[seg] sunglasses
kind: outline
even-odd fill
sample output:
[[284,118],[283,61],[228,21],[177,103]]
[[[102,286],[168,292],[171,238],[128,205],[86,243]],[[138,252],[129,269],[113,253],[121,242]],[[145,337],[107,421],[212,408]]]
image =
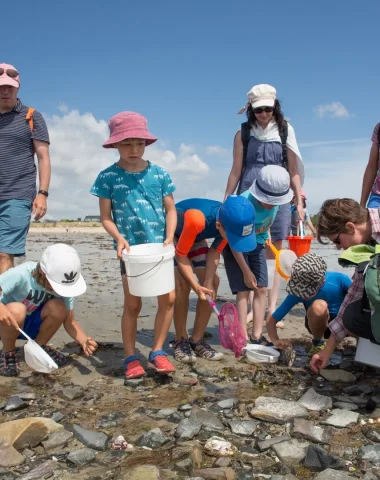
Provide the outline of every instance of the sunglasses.
[[336,238],[332,240],[333,243],[337,245],[340,245],[340,237],[341,233],[340,232]]
[[273,107],[272,107],[266,106],[268,107],[261,107],[254,109],[254,114],[260,114],[264,112],[269,113],[273,112]]
[[11,78],[16,78],[20,75],[19,74],[16,70],[12,69],[8,69],[0,68],[0,76],[2,76],[5,72],[7,76]]

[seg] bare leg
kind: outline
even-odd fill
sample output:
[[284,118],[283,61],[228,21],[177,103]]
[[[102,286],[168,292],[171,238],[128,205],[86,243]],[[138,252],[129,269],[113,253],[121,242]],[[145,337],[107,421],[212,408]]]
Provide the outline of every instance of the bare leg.
[[0,274],[4,273],[6,271],[14,266],[14,257],[15,256],[4,253],[0,253]]
[[253,310],[252,306],[253,304],[254,292],[252,291],[250,292],[249,293],[249,302],[251,306],[251,311],[248,313],[247,318],[247,324],[248,324],[253,321]]
[[260,339],[262,335],[265,313],[265,307],[266,295],[267,287],[262,287],[255,290],[254,295],[253,304],[252,309],[253,307],[253,315],[254,321],[253,319],[252,339]]
[[[273,288],[268,291],[268,316],[272,314],[276,310],[276,306],[279,294],[280,284],[280,277],[276,270],[275,272]],[[278,250],[282,248],[282,239],[277,241],[273,242],[273,244]],[[266,250],[266,255],[267,259],[272,259],[275,257],[268,247]]]
[[59,299],[50,299],[43,307],[41,313],[41,317],[42,323],[38,334],[35,340],[39,345],[46,345],[58,330],[61,326],[65,319],[67,315],[66,307],[63,301]]
[[[192,341],[196,342],[203,338],[205,330],[207,326],[211,316],[212,310],[207,301],[203,301],[198,299],[197,303],[195,320],[194,325],[192,337]],[[205,268],[198,268],[195,272],[198,279],[199,283],[203,285],[205,276]],[[215,294],[216,296],[219,285],[219,277],[215,273],[213,285]]]
[[125,355],[126,358],[135,354],[135,349],[137,330],[137,319],[142,307],[141,298],[131,295],[129,291],[127,276],[123,275],[122,277],[124,293],[124,309],[121,322],[122,335]]
[[319,339],[324,338],[325,331],[328,327],[329,312],[327,303],[323,300],[315,300],[312,304],[307,311],[308,324],[314,338]]
[[154,336],[152,351],[162,350],[165,341],[170,327],[173,316],[175,296],[175,289],[173,291],[167,294],[158,297],[158,308],[155,321]]
[[[16,341],[20,333],[16,328],[12,326],[7,326],[0,323],[0,334],[3,345],[3,353],[12,352],[15,348]],[[22,303],[18,303],[14,302],[7,305],[6,306],[12,313],[19,326],[19,327],[23,327],[26,315],[26,307]]]
[[[248,339],[247,324],[247,319],[248,299],[249,297],[251,292],[247,291],[242,291],[244,292],[238,292],[236,298],[236,304],[240,323],[241,323],[246,339]],[[253,303],[252,305],[252,313],[253,311]]]
[[176,340],[180,340],[182,338],[188,339],[187,328],[186,329],[187,322],[187,318],[189,307],[189,297],[191,288],[184,278],[180,272],[178,268],[175,268],[175,289],[174,318],[174,324],[175,328]]

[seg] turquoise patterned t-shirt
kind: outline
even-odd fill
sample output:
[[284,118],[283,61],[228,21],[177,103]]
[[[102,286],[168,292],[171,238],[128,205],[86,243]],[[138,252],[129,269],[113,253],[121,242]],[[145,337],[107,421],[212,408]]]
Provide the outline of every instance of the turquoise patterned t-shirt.
[[175,187],[168,172],[156,165],[149,162],[147,168],[140,172],[130,172],[120,167],[115,163],[100,173],[89,192],[96,196],[111,200],[112,216],[119,231],[131,246],[147,243],[158,243],[164,241],[166,224],[163,199],[175,191]]

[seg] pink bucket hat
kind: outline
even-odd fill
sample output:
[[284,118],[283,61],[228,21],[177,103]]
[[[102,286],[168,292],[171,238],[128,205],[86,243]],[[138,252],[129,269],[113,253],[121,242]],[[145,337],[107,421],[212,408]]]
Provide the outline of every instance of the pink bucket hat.
[[[0,64],[0,71],[4,71],[3,72],[0,76],[0,86],[2,86],[6,85],[18,88],[20,87],[20,77],[16,68],[9,64],[4,63]],[[11,76],[6,72],[8,71],[13,71]],[[13,72],[17,72],[17,75],[14,75]]]
[[147,128],[147,121],[144,116],[135,112],[127,111],[116,114],[109,120],[110,137],[103,145],[104,148],[114,148],[114,144],[129,138],[133,138],[144,139],[147,146],[157,141],[157,138],[150,134]]

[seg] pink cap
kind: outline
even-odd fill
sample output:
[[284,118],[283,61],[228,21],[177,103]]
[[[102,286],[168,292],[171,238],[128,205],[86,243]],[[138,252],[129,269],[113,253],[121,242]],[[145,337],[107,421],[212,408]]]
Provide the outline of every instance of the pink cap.
[[300,194],[301,194],[301,198],[305,199],[303,200],[307,200],[307,198],[306,193],[302,188]]
[[11,77],[7,75],[6,70],[13,70],[17,71],[17,69],[13,66],[9,64],[3,63],[1,65],[0,63],[0,68],[4,69],[4,73],[0,76],[0,86],[7,85],[14,87],[19,88],[20,84],[20,76],[18,75],[15,77]]
[[157,141],[157,138],[150,134],[147,128],[147,121],[144,116],[135,112],[126,111],[117,114],[111,118],[109,122],[110,136],[108,140],[103,145],[104,148],[114,148],[114,144],[129,138],[133,138],[144,139],[146,144],[149,145]]

